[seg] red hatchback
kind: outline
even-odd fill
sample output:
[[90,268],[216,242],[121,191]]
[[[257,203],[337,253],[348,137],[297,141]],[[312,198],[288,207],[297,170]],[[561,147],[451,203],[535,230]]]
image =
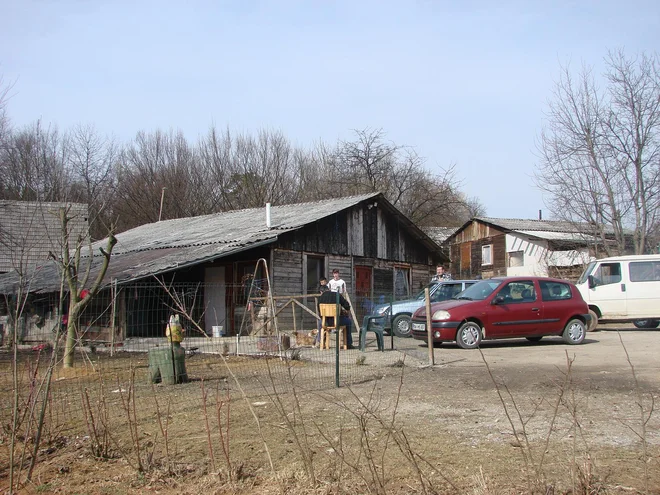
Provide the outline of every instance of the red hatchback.
[[[478,347],[483,340],[524,337],[531,341],[539,341],[544,336],[561,336],[566,344],[579,344],[583,342],[590,317],[587,305],[574,285],[564,280],[540,277],[508,277],[483,280],[468,288],[452,299],[431,304],[432,338],[434,342],[456,341],[461,348],[470,349]],[[428,337],[427,328],[426,309],[424,305],[414,313],[412,320],[412,336],[416,339],[427,341]]]

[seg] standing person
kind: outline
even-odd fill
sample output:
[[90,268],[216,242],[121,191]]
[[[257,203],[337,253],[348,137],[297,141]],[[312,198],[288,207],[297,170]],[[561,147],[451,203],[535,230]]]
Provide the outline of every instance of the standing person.
[[320,293],[324,292],[324,288],[326,291],[328,288],[327,283],[328,285],[328,281],[326,277],[321,277],[319,283],[319,288],[318,292]]
[[438,264],[436,268],[436,275],[431,278],[431,282],[438,282],[452,280],[452,275],[446,272],[445,273],[444,267],[442,264]]
[[329,289],[333,292],[338,292],[342,294],[346,293],[346,285],[344,281],[340,278],[339,269],[333,269],[332,273],[333,279],[329,281],[328,285]]

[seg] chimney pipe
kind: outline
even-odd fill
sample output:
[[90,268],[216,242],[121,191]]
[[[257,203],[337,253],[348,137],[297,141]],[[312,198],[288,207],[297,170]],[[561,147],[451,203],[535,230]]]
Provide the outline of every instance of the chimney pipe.
[[542,210],[539,210],[538,216],[538,220],[542,220]]
[[270,203],[266,203],[266,225],[269,230],[271,227],[271,205]]

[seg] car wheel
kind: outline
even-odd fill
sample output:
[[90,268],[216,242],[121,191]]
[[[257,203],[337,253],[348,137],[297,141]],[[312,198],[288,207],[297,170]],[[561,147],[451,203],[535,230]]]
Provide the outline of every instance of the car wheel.
[[458,346],[464,349],[472,349],[477,348],[480,344],[482,336],[482,330],[479,324],[475,322],[467,322],[460,326],[457,332],[456,341]]
[[586,330],[586,325],[581,320],[577,319],[573,319],[568,322],[563,332],[562,337],[565,343],[572,345],[581,344],[585,338]]
[[399,315],[395,317],[392,323],[392,330],[397,337],[411,337],[411,317],[407,315]]
[[539,342],[542,338],[542,336],[533,336],[531,337],[526,337],[527,340],[531,342]]
[[596,330],[598,323],[598,316],[593,310],[589,309],[589,314],[591,318],[587,327],[587,331],[589,332],[596,331]]
[[648,320],[637,320],[633,321],[633,323],[636,328],[643,329],[651,329],[656,328],[659,326],[660,322],[659,320],[650,319]]

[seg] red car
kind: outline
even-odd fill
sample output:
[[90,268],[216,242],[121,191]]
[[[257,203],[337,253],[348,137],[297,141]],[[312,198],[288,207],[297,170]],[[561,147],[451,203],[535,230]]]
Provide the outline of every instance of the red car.
[[[588,307],[577,288],[571,283],[564,280],[540,277],[508,277],[483,280],[473,285],[449,300],[431,304],[432,338],[434,342],[456,341],[461,348],[470,349],[478,347],[483,340],[523,337],[535,342],[546,336],[561,336],[566,344],[579,344],[583,342],[590,317]],[[412,336],[416,339],[428,341],[426,310],[425,305],[415,312],[412,318]]]

